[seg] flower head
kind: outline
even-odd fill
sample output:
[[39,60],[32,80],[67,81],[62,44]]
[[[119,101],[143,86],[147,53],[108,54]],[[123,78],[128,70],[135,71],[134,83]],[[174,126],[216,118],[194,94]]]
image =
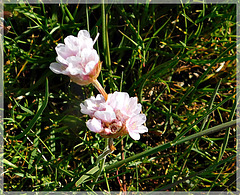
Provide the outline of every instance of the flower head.
[[99,134],[104,137],[111,138],[115,138],[124,135],[129,134],[132,139],[136,140],[140,140],[140,133],[148,132],[148,128],[143,125],[146,121],[146,116],[143,114],[141,114],[142,107],[140,103],[138,103],[136,97],[129,97],[128,93],[124,92],[115,92],[112,94],[108,94],[108,98],[106,102],[104,98],[100,93],[96,97],[91,97],[80,104],[82,114],[87,114],[91,117],[86,124],[89,129],[94,132]]
[[50,68],[54,73],[68,75],[72,81],[80,85],[86,85],[91,83],[96,80],[100,72],[101,68],[101,64],[99,60],[99,56],[93,46],[97,38],[93,41],[88,31],[84,30],[80,30],[77,37],[71,35],[66,37],[64,40],[64,44],[59,42],[55,49],[57,54],[56,61],[50,64]]

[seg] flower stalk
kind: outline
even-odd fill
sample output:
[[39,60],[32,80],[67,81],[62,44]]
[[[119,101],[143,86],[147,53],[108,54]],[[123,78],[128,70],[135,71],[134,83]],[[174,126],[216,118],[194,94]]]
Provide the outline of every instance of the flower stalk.
[[[113,152],[110,148],[109,150],[109,140],[112,138],[108,139],[110,138],[106,138],[105,141],[105,148],[104,152],[100,155],[99,156],[96,162],[96,165],[97,163],[99,167],[99,171],[98,171],[94,181],[94,183],[96,183],[101,173],[104,168],[106,157],[109,154]],[[95,184],[93,184],[92,189],[93,190],[94,190]]]
[[114,151],[116,149],[114,145],[113,144],[113,138],[107,138],[108,140],[108,146],[111,151]]
[[94,79],[92,83],[96,89],[102,94],[106,102],[108,97],[108,96],[106,92],[102,86],[96,78],[95,81]]

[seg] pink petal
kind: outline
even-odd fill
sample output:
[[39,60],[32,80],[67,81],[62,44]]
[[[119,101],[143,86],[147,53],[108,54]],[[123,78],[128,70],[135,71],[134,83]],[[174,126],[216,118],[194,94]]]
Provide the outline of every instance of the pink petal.
[[77,38],[86,38],[84,39],[90,38],[90,35],[88,31],[86,30],[81,30],[79,31],[77,36],[79,37]]
[[[130,136],[134,139],[138,138],[138,135],[136,134],[148,132],[148,128],[142,124],[145,123],[146,119],[146,116],[143,114],[139,114],[137,115],[136,115],[130,118],[126,121],[126,127],[128,131]],[[140,139],[140,134],[139,137]]]
[[128,101],[129,97],[128,93],[124,92],[114,92],[113,94],[109,94],[108,98],[107,103],[112,106],[115,110],[121,110]]
[[130,98],[130,99],[128,107],[129,108],[127,112],[128,115],[131,116],[134,114],[135,116],[135,114],[139,114],[140,113],[142,109],[142,105],[139,103],[137,103],[138,101],[137,97],[134,97]]
[[126,117],[124,118],[128,118],[132,116],[140,113],[142,109],[142,108],[141,104],[138,104],[137,101],[137,97],[129,97],[128,93],[124,92],[114,92],[113,94],[109,94],[108,98],[107,103],[113,107],[115,111],[118,110],[123,114],[121,115]]
[[[76,55],[76,52],[71,51],[67,46],[61,43],[59,43],[55,48],[56,51],[59,59],[62,60],[66,59],[66,58],[71,56]],[[66,62],[62,62],[60,63],[64,63]]]
[[87,48],[86,48],[82,50],[81,55],[81,63],[84,68],[84,70],[83,74],[86,75],[92,72],[92,70],[96,67],[94,66],[98,66],[99,58],[98,54],[97,54],[96,50]]
[[88,31],[86,30],[80,30],[78,34],[78,36],[79,42],[81,46],[81,50],[85,48],[88,48],[93,49],[94,42],[93,41],[90,37],[90,35]]
[[75,75],[80,74],[78,75],[83,75],[84,67],[81,65],[80,60],[81,62],[81,58],[76,56],[72,56],[68,58],[67,57],[68,64],[68,66],[67,70],[71,75]]
[[90,115],[88,116],[93,117],[93,115],[96,111],[105,109],[101,106],[101,103],[105,103],[105,101],[104,97],[100,94],[99,93],[96,97],[96,98],[93,96],[90,98],[86,100],[82,103],[80,104],[81,110],[82,113],[85,114]]
[[139,140],[140,138],[140,134],[135,132],[129,132],[129,136],[133,139],[135,140]]
[[148,128],[146,126],[142,125],[141,125],[139,126],[138,127],[138,131],[137,129],[138,133],[144,133],[148,132]]
[[51,63],[49,68],[55,73],[58,74],[67,74],[66,71],[67,66],[59,63],[53,62],[55,63]]
[[102,121],[95,118],[92,119],[88,120],[86,123],[86,124],[90,131],[92,131],[96,133],[100,133],[103,129],[101,122]]
[[76,55],[78,52],[80,43],[79,45],[79,39],[77,37],[70,35],[68,36],[64,39],[64,43],[65,43],[67,49],[69,49],[69,54],[71,51],[71,55]]
[[112,108],[113,107],[111,107],[107,105],[101,104],[104,105],[106,110],[102,111],[97,111],[94,113],[94,117],[95,117],[105,122],[110,123],[115,119],[116,119],[116,117],[115,113]]

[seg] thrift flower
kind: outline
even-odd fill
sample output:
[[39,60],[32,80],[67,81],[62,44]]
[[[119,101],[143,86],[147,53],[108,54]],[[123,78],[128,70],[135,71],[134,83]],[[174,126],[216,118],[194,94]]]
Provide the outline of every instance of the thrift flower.
[[57,54],[56,61],[50,64],[50,68],[54,73],[68,75],[72,81],[80,85],[86,85],[94,82],[97,78],[100,72],[101,68],[101,64],[99,60],[99,56],[93,46],[97,39],[98,35],[93,42],[88,31],[84,30],[80,30],[77,37],[71,35],[66,37],[64,40],[64,44],[59,42],[55,49]]
[[129,97],[128,93],[124,92],[115,92],[112,94],[108,94],[108,99],[105,101],[104,97],[99,94],[95,97],[91,97],[80,104],[81,112],[90,116],[91,118],[86,123],[87,127],[92,131],[99,134],[103,137],[108,138],[116,138],[123,135],[129,134],[132,139],[136,140],[140,140],[140,133],[148,132],[148,128],[142,124],[146,123],[146,118],[145,114],[141,114],[142,107],[140,103],[138,103],[136,97]]

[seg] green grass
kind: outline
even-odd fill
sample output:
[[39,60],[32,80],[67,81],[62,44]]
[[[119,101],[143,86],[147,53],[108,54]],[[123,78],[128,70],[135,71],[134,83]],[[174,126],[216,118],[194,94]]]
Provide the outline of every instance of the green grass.
[[[219,191],[223,192],[236,191],[236,101],[236,4],[189,4],[163,5],[151,4],[117,5],[113,4],[99,5],[25,4],[4,4],[5,10],[13,12],[13,16],[5,19],[11,29],[4,37],[4,159],[4,191],[11,191],[141,191]],[[76,35],[80,29],[88,29],[93,39],[99,31],[100,35],[95,46],[103,62],[102,70],[98,79],[108,93],[116,91],[126,91],[132,96],[137,96],[147,117],[146,125],[150,131],[142,135],[140,141],[134,141],[128,135],[114,140],[115,151],[98,164],[95,162],[105,149],[105,139],[89,131],[84,123],[89,119],[80,113],[80,103],[91,96],[98,93],[92,85],[82,87],[70,82],[67,76],[54,74],[49,68],[50,63],[55,61],[56,55],[55,48],[67,35]]]

